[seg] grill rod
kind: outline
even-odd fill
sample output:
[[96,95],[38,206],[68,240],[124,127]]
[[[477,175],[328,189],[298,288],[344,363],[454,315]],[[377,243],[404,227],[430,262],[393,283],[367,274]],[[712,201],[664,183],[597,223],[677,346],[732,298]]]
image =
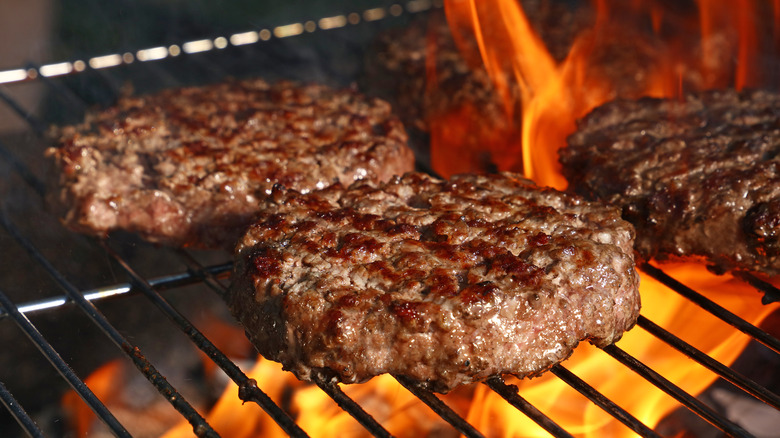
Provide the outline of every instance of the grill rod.
[[[159,290],[165,290],[200,283],[203,275],[220,275],[232,270],[232,262],[204,267],[202,268],[203,272],[189,272],[182,274],[173,274],[155,278],[148,280],[150,285]],[[96,302],[106,299],[126,294],[133,295],[139,291],[129,283],[123,283],[81,292],[85,299],[92,302]],[[61,295],[56,297],[26,302],[15,306],[20,313],[27,315],[58,308],[72,303],[66,295]],[[8,312],[0,306],[0,321],[8,316]]]
[[[369,431],[373,436],[386,438],[392,436],[389,432],[359,405],[346,394],[335,384],[329,381],[321,375],[313,375],[315,384],[342,408],[347,412]],[[181,248],[176,251],[191,271],[196,272],[202,272],[202,267],[195,258]],[[205,283],[220,296],[224,297],[227,291],[225,286],[210,275],[204,276]]]
[[315,373],[313,377],[315,384],[337,403],[340,407],[351,415],[372,434],[377,437],[387,438],[393,436],[357,403],[344,393],[339,386],[332,382],[327,381],[323,376]]
[[[130,437],[128,431],[124,428],[107,408],[75,373],[26,316],[20,313],[6,294],[0,291],[0,307],[6,311],[16,324],[33,343],[52,365],[92,410],[105,419],[105,423],[117,437]],[[22,408],[12,397],[3,384],[2,389],[3,401],[23,428],[31,435],[42,436],[42,432]],[[0,221],[5,226],[6,217],[4,212],[0,212]]]
[[507,385],[501,376],[488,378],[484,383],[503,398],[514,407],[519,410],[552,435],[557,438],[574,438],[571,434],[540,411],[535,406],[519,395],[518,387],[514,385]]
[[118,262],[123,269],[131,278],[133,282],[145,295],[155,305],[173,322],[213,361],[239,386],[239,393],[244,401],[253,401],[262,407],[290,436],[303,437],[308,436],[293,420],[262,391],[258,388],[255,382],[243,373],[237,365],[228,358],[164,298],[144,279],[130,267],[126,261],[103,240],[101,244],[108,254]]
[[720,415],[708,406],[678,387],[655,371],[648,367],[643,363],[613,344],[601,349],[605,352],[659,388],[705,420],[719,429],[727,433],[731,436],[744,437],[748,437],[752,436],[739,426]]
[[760,291],[764,292],[764,296],[762,299],[762,304],[768,304],[774,302],[780,302],[780,289],[769,283],[751,274],[743,272],[738,272],[734,275],[738,277]]
[[[136,367],[155,387],[162,396],[191,423],[196,434],[203,437],[218,437],[216,433],[204,419],[145,357],[141,353],[140,349],[129,342],[123,336],[90,301],[86,300],[76,287],[65,278],[9,220],[4,210],[0,210],[0,223],[6,230],[49,274],[64,290],[70,299],[74,301],[86,314],[92,322],[100,328],[102,332],[108,336],[110,340],[128,355]],[[101,411],[94,411],[104,422],[112,417],[103,417]],[[47,346],[52,346],[43,339]]]
[[45,184],[31,172],[29,168],[10,152],[4,144],[0,141],[0,157],[7,161],[11,166],[34,191],[43,199],[46,191]]
[[0,384],[0,400],[9,411],[18,423],[31,438],[43,438],[44,436],[41,430],[24,409],[16,400],[11,393],[1,381]]
[[630,428],[635,432],[644,437],[660,438],[660,436],[622,408],[560,364],[556,364],[550,370],[554,375],[562,380],[585,396],[602,409],[611,414],[622,423]]
[[658,268],[645,262],[640,267],[641,270],[673,290],[740,331],[750,336],[754,339],[772,350],[776,353],[780,354],[780,340],[743,319],[673,278]]
[[394,377],[398,382],[427,405],[443,419],[460,431],[464,435],[468,437],[476,438],[485,436],[470,424],[462,418],[430,391],[424,388],[417,382],[407,377],[398,375]]
[[713,359],[699,350],[657,325],[645,317],[640,314],[637,325],[663,341],[695,361],[709,369],[737,387],[776,409],[780,410],[780,397],[746,377],[732,370],[721,363]]
[[39,121],[38,118],[33,115],[25,109],[5,92],[4,87],[0,86],[0,99],[4,102],[27,123],[37,136],[42,137],[45,132],[45,125]]

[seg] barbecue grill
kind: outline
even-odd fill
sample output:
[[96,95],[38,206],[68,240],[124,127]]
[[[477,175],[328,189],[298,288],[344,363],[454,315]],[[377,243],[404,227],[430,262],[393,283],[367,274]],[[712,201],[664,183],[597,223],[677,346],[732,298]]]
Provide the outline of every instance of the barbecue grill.
[[[376,33],[388,27],[404,25],[410,17],[443,7],[439,1],[417,0],[372,7],[254,29],[42,65],[26,65],[0,72],[0,102],[26,122],[23,132],[0,138],[0,188],[3,192],[0,220],[4,256],[0,290],[0,365],[0,397],[7,411],[0,428],[3,436],[67,434],[41,413],[46,404],[58,405],[65,388],[74,391],[115,436],[130,436],[127,426],[84,382],[84,371],[113,356],[124,357],[191,426],[197,436],[218,436],[214,428],[161,370],[161,364],[134,340],[146,336],[127,328],[132,306],[144,307],[142,323],[150,337],[162,338],[165,349],[180,341],[196,346],[240,388],[235,397],[260,406],[289,436],[304,436],[318,431],[304,431],[283,404],[277,404],[264,391],[267,382],[251,380],[243,366],[220,349],[193,321],[199,304],[218,307],[231,270],[230,254],[160,248],[119,233],[103,240],[78,236],[63,229],[46,207],[46,170],[41,164],[47,124],[79,121],[85,109],[94,104],[110,102],[123,92],[124,84],[131,83],[137,92],[214,81],[231,76],[255,75],[324,81],[343,86],[355,80],[364,51]],[[756,382],[737,368],[724,365],[663,328],[644,310],[635,330],[644,330],[729,383],[732,391],[773,410],[780,411],[777,382]],[[618,343],[602,349],[605,355],[623,365],[625,373],[636,373],[679,402],[681,411],[695,414],[705,422],[728,436],[751,436],[750,426],[670,382],[667,378],[626,352]],[[775,361],[758,367],[777,367],[780,342],[776,335],[746,321],[665,272],[663,265],[645,264],[639,267],[644,278],[654,278],[666,287],[752,338],[762,360]],[[655,430],[572,372],[565,362],[552,368],[551,373],[640,436],[662,436],[663,430]],[[529,417],[554,437],[572,436],[572,432],[523,397],[523,393],[497,376],[483,383],[516,409],[516,415]],[[453,432],[472,437],[485,435],[437,395],[399,375],[397,381],[451,426]],[[319,376],[316,386],[359,422],[370,436],[391,436],[386,428],[333,382]],[[25,83],[39,83],[46,91],[48,111],[35,116],[13,97],[13,87]],[[741,279],[751,285],[766,305],[780,300],[780,291],[771,284],[744,274]],[[73,347],[82,339],[90,345]],[[421,170],[430,171],[422,161]]]

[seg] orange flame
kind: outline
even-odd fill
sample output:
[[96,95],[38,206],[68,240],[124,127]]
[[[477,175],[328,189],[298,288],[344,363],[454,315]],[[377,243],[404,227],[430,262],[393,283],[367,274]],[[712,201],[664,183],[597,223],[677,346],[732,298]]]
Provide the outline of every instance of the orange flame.
[[[130,363],[117,359],[105,363],[85,379],[85,383],[91,390],[111,412],[118,422],[122,424],[135,437],[154,437],[158,436],[180,420],[181,416],[164,398],[159,396],[152,388],[143,386],[144,379]],[[64,395],[61,402],[65,416],[73,433],[78,437],[99,436],[107,436],[111,434],[107,426],[103,424],[85,402],[80,399],[76,392],[72,391]]]
[[[594,62],[594,54],[614,43],[616,35],[612,34],[611,19],[611,5],[605,0],[596,1],[595,27],[577,38],[565,59],[559,63],[555,61],[516,1],[491,0],[483,1],[447,0],[445,4],[448,19],[456,42],[465,40],[474,35],[484,65],[505,105],[507,119],[516,117],[512,109],[519,105],[515,100],[520,99],[522,113],[516,123],[521,126],[522,142],[504,147],[506,154],[494,157],[499,170],[524,171],[525,175],[541,184],[564,190],[566,182],[558,170],[557,151],[575,127],[575,121],[595,107],[615,97],[618,91],[613,77],[599,71],[602,67]],[[672,95],[679,90],[678,77],[667,72],[676,70],[674,65],[658,65],[649,71],[642,90],[626,90],[621,94],[632,97],[641,95],[662,96]],[[446,154],[437,149],[454,147],[452,143],[435,137],[437,127],[432,127],[432,153]],[[648,9],[654,28],[660,28],[663,14],[658,7]],[[636,1],[628,7],[628,13],[643,13],[645,9]],[[467,44],[457,44],[467,60],[474,57]],[[434,169],[443,174],[453,173],[448,169],[437,168],[437,163],[433,163]],[[510,91],[514,83],[520,90],[519,97]],[[461,120],[459,126],[470,126],[467,120]],[[490,31],[486,33],[482,27],[489,27]]]
[[757,60],[758,50],[760,46],[757,32],[759,27],[757,22],[758,6],[753,0],[740,0],[736,2],[724,0],[698,0],[702,42],[702,72],[705,79],[704,85],[710,88],[728,86],[730,82],[729,70],[723,68],[735,57],[737,61],[733,81],[734,88],[740,89],[761,85]]
[[[106,400],[117,400],[116,392],[121,390],[121,385],[115,384],[121,380],[118,378],[121,374],[121,362],[115,360],[107,363],[99,368],[91,374],[85,381],[88,387],[106,404]],[[96,421],[96,416],[79,398],[77,392],[68,392],[63,397],[62,402],[63,408],[69,418],[76,436],[87,436],[91,429],[92,424]]]
[[[300,382],[290,373],[282,370],[281,365],[259,357],[253,369],[247,373],[249,377],[255,379],[264,392],[280,406],[289,406],[288,410],[299,426],[311,436],[316,437],[370,436],[359,423],[316,386]],[[429,435],[448,428],[445,422],[389,375],[379,376],[364,384],[356,385],[342,385],[343,391],[378,421],[395,437]],[[260,407],[252,403],[243,403],[238,397],[238,387],[231,383],[213,409],[206,415],[206,419],[220,435],[240,438],[261,437],[284,437],[288,436]],[[445,395],[446,402],[462,415],[466,414],[471,398],[471,388],[463,388]],[[190,437],[193,429],[185,421],[167,433],[164,438]]]

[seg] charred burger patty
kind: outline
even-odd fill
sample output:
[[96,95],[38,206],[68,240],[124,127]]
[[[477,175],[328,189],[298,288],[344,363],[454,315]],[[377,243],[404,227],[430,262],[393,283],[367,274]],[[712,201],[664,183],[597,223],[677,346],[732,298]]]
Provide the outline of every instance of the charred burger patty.
[[462,175],[447,181],[412,172],[379,185],[359,182],[348,188],[337,185],[305,194],[277,187],[260,216],[237,245],[235,269],[227,298],[231,309],[260,353],[308,381],[314,372],[345,382],[361,382],[383,373],[409,376],[440,392],[503,373],[526,376],[537,375],[569,356],[582,339],[603,347],[619,339],[636,321],[640,306],[633,256],[633,227],[620,218],[618,210],[542,187],[511,173],[486,176]]

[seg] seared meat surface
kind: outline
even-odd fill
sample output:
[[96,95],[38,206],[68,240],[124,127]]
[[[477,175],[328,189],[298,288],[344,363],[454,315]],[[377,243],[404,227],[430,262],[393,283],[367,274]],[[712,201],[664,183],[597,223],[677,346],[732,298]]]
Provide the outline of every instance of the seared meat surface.
[[47,152],[56,163],[57,177],[52,189],[52,202],[61,208],[65,225],[79,231],[99,235],[118,229],[136,232],[148,240],[173,246],[232,247],[275,183],[304,192],[339,182],[347,185],[358,179],[385,180],[413,169],[414,157],[406,145],[407,135],[400,121],[392,115],[390,105],[378,99],[369,99],[351,90],[335,90],[319,85],[304,85],[286,82],[272,84],[256,79],[164,91],[154,95],[122,98],[114,107],[90,113],[82,124],[60,128],[56,146]]
[[538,375],[569,356],[582,339],[601,346],[617,341],[635,322],[639,312],[638,276],[633,263],[633,227],[619,217],[619,210],[543,187],[510,173],[485,176],[460,175],[446,181],[413,172],[378,185],[360,181],[347,188],[337,185],[305,194],[276,187],[256,223],[252,225],[237,246],[235,268],[227,298],[229,306],[260,353],[306,380],[316,373],[348,383],[361,382],[383,373],[409,376],[440,392],[503,373],[525,376]]
[[701,259],[713,266],[716,271],[743,270],[774,276],[780,274],[780,96],[766,91],[746,91],[722,90],[687,95],[682,99],[660,99],[620,100],[603,105],[579,122],[578,131],[569,138],[569,146],[560,152],[563,171],[573,190],[591,199],[604,200],[622,208],[624,218],[635,225],[637,232],[636,248],[643,257],[661,260],[674,259]]

